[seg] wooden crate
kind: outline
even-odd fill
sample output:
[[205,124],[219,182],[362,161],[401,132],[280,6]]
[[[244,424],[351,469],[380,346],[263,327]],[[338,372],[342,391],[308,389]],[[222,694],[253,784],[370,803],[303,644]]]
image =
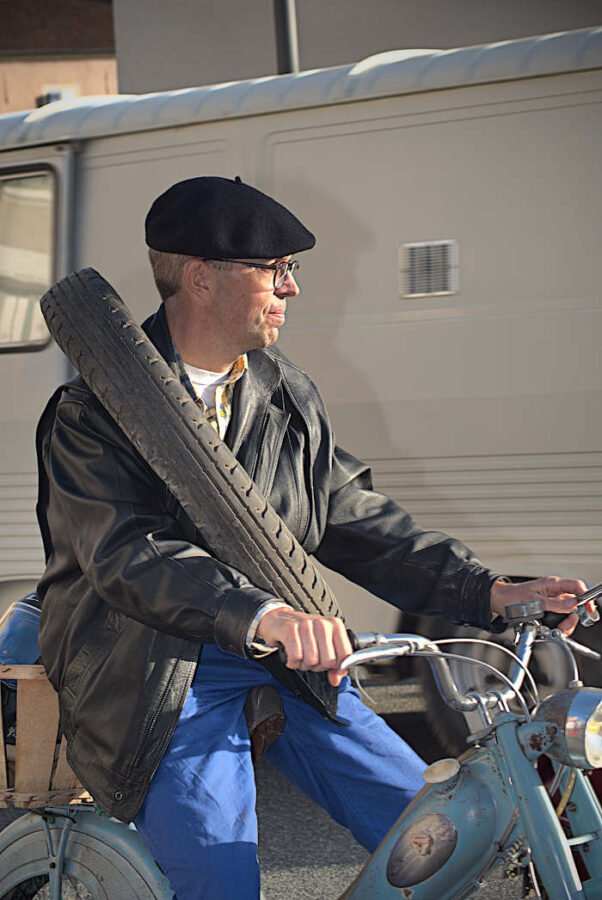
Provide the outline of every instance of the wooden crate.
[[57,743],[59,720],[58,696],[47,678],[43,665],[0,666],[0,680],[16,680],[17,686],[16,745],[5,743],[1,707],[0,712],[0,807],[36,808],[62,805],[74,802],[91,802],[92,798],[83,788],[67,763],[65,739]]

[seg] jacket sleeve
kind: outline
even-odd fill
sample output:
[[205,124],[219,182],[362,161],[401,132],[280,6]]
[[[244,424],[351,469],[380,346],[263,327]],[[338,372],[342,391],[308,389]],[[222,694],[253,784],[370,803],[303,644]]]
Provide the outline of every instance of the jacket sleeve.
[[38,509],[42,531],[50,535],[51,545],[47,569],[40,586],[42,594],[62,579],[73,577],[68,568],[73,556],[87,583],[113,609],[156,629],[194,641],[216,643],[229,652],[245,655],[245,637],[257,610],[274,596],[252,585],[242,573],[216,560],[209,552],[184,537],[182,525],[170,510],[167,490],[103,410],[90,409],[88,403],[64,399],[58,404],[53,429],[43,442],[41,451],[48,480],[46,509]]
[[483,628],[491,628],[490,589],[498,576],[482,566],[466,545],[442,533],[421,529],[408,513],[392,500],[374,490],[370,469],[343,449],[336,446],[333,457],[327,523],[316,557],[323,563],[369,591],[408,612],[426,615],[439,615],[453,622],[470,624]]

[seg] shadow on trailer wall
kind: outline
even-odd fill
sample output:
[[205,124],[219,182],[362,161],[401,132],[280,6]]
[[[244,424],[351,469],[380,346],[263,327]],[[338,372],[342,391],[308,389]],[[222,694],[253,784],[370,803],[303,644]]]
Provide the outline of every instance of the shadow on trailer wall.
[[[318,233],[318,247],[301,259],[301,297],[292,304],[281,348],[315,378],[325,396],[340,443],[372,466],[376,485],[409,510],[423,527],[446,531],[464,540],[488,567],[513,575],[553,572],[598,581],[602,544],[599,510],[602,497],[602,440],[599,354],[602,202],[598,152],[602,130],[602,28],[452,51],[392,52],[335,69],[144,96],[91,98],[53,104],[32,112],[0,117],[0,377],[4,388],[0,400],[0,605],[27,592],[42,571],[43,557],[35,521],[34,426],[51,391],[68,375],[67,363],[41,326],[35,297],[66,272],[92,265],[112,282],[140,322],[158,303],[143,243],[143,219],[154,197],[175,180],[202,174],[236,175],[281,199]],[[398,612],[333,575],[331,580],[352,627],[396,630]]]

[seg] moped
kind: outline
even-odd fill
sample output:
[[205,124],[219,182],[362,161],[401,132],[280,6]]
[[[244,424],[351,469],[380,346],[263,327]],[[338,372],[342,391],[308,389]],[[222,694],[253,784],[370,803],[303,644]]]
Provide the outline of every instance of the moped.
[[[545,613],[539,599],[507,608],[507,616],[515,630],[516,638],[510,673],[494,672],[498,685],[486,691],[461,693],[454,680],[450,660],[459,660],[493,669],[488,663],[448,650],[450,640],[433,641],[413,635],[359,636],[356,651],[346,662],[346,666],[408,654],[428,658],[439,690],[448,705],[464,715],[468,728],[470,749],[457,759],[441,759],[426,769],[425,786],[396,823],[343,897],[347,900],[360,900],[405,897],[415,900],[456,900],[476,892],[490,871],[500,865],[506,878],[522,881],[523,896],[558,900],[572,898],[602,898],[602,808],[586,772],[602,766],[602,690],[582,686],[573,650],[592,658],[600,655],[564,637],[554,626],[558,618]],[[539,702],[537,687],[528,669],[534,645],[539,641],[558,641],[569,658],[574,675],[566,688]],[[583,594],[578,607],[582,624],[589,626],[600,617],[586,612],[586,602],[601,595],[600,585]],[[547,785],[536,764],[545,756],[550,761],[553,774]],[[468,646],[476,639],[464,639]]]
[[[376,900],[401,897],[416,900],[458,900],[477,891],[494,868],[522,888],[522,896],[554,900],[602,898],[602,808],[587,774],[589,770],[602,767],[602,690],[583,687],[573,652],[594,653],[560,634],[538,600],[509,607],[508,617],[516,633],[514,652],[504,651],[512,663],[508,674],[449,647],[459,639],[433,641],[415,634],[353,635],[355,651],[344,663],[344,669],[407,655],[427,658],[433,669],[437,684],[448,705],[465,717],[469,731],[469,749],[457,759],[441,759],[426,768],[425,786],[401,816],[340,900]],[[79,898],[83,900],[168,900],[174,894],[132,827],[105,816],[84,793],[66,766],[63,746],[55,753],[57,716],[33,735],[26,705],[34,698],[38,716],[54,702],[41,666],[0,666],[0,679],[13,679],[26,689],[19,703],[25,711],[23,733],[17,720],[16,754],[10,754],[10,745],[0,748],[10,764],[0,771],[0,805],[19,806],[32,810],[0,832],[0,900]],[[566,688],[540,702],[529,667],[534,645],[542,641],[557,641],[569,658],[574,677]],[[486,691],[462,693],[454,682],[453,663],[457,660],[488,668],[498,683]],[[24,791],[18,780],[32,777],[32,761],[51,772],[46,789]],[[582,596],[578,607],[583,625],[591,625],[596,619],[584,604],[602,595],[600,584]],[[537,766],[544,759],[552,774],[546,779]],[[54,761],[49,765],[43,751],[49,748]],[[20,763],[20,753],[27,752],[27,762]]]

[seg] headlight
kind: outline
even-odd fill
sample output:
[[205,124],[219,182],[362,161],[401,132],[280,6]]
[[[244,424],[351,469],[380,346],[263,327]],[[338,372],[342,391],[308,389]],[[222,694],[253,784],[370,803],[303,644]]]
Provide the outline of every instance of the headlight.
[[562,691],[550,696],[540,704],[534,719],[553,723],[557,728],[557,735],[551,748],[546,751],[549,756],[562,763],[582,768],[602,768],[602,689],[590,688]]

